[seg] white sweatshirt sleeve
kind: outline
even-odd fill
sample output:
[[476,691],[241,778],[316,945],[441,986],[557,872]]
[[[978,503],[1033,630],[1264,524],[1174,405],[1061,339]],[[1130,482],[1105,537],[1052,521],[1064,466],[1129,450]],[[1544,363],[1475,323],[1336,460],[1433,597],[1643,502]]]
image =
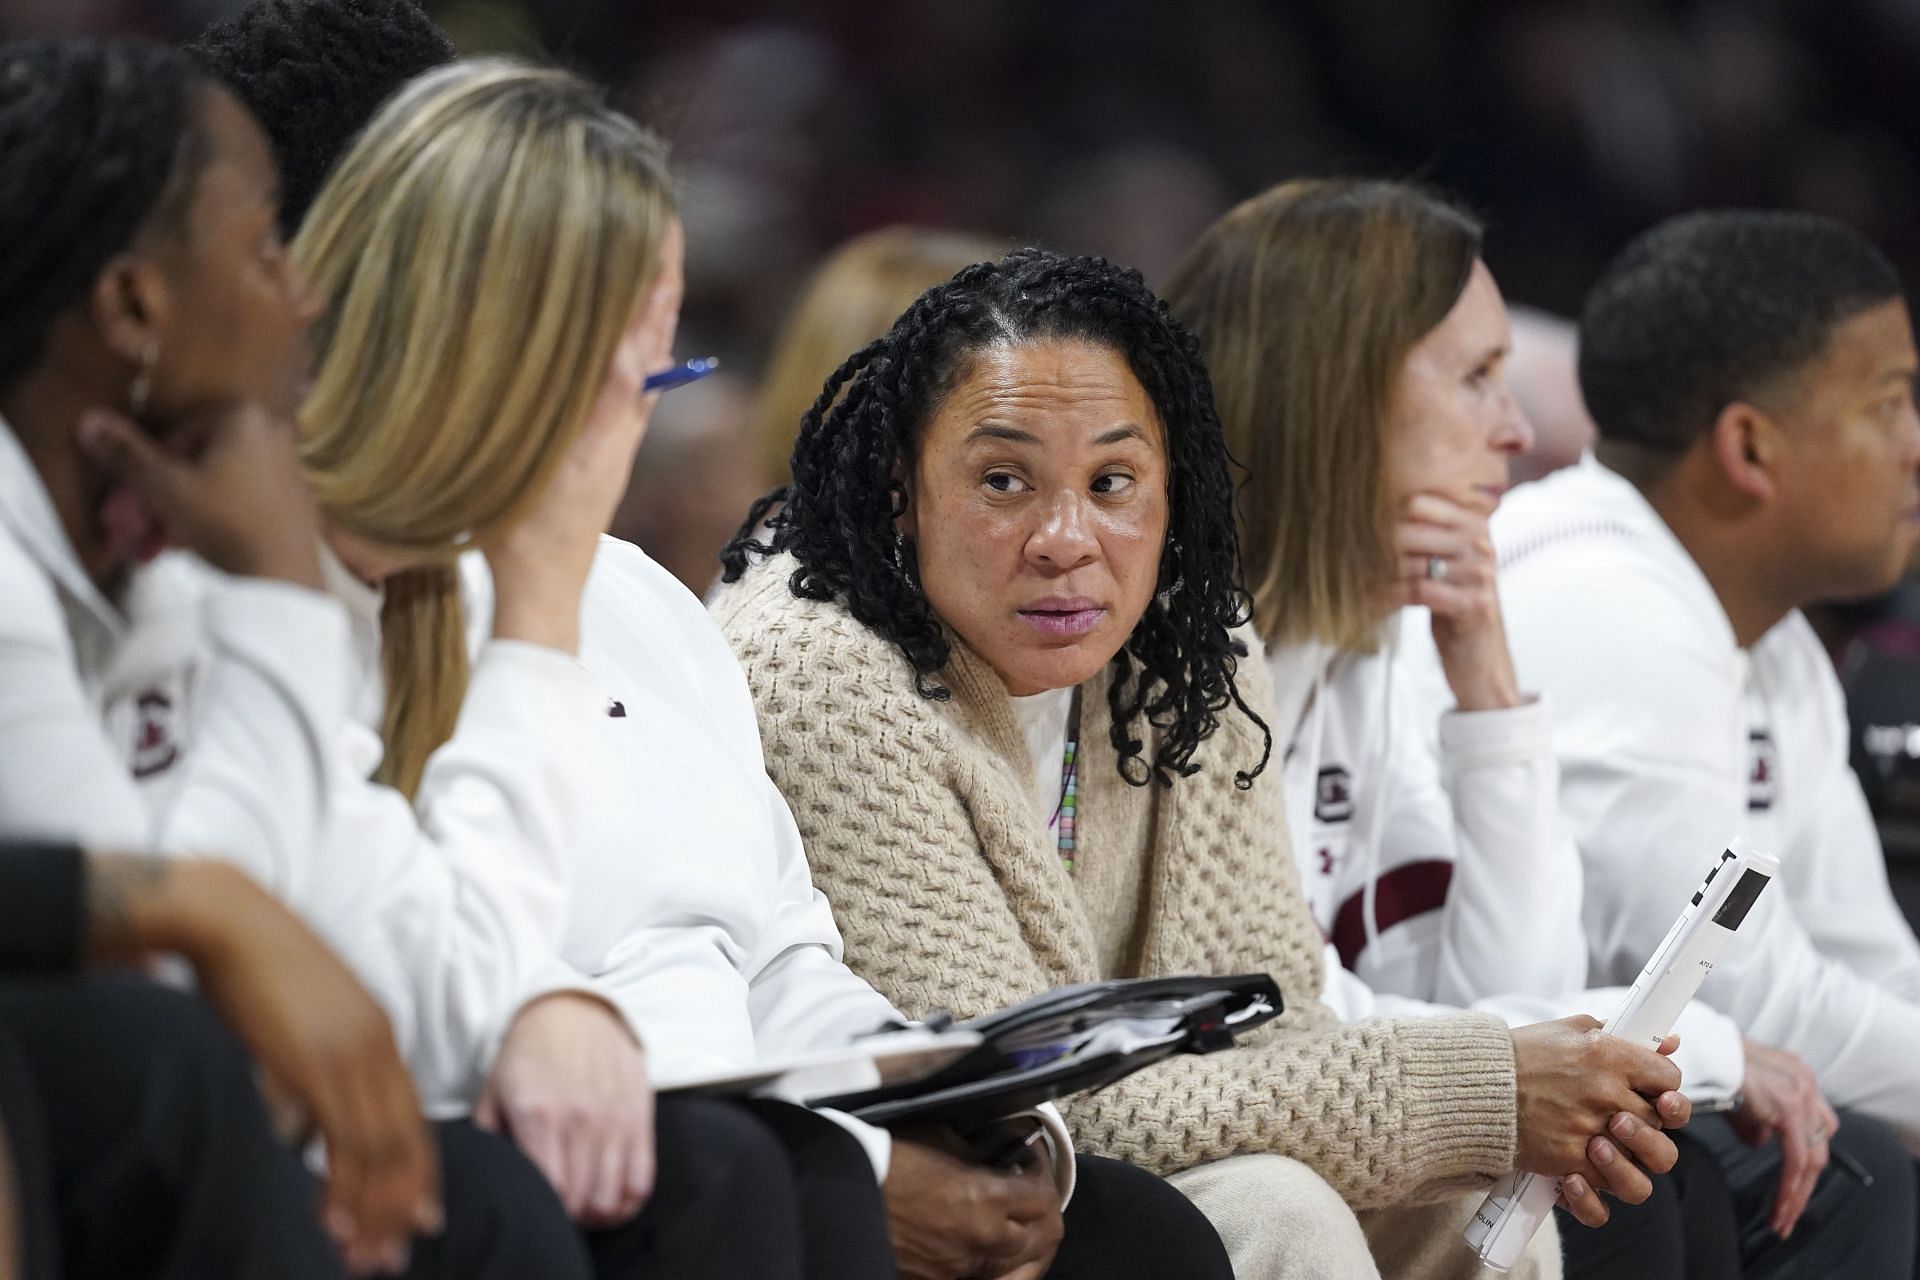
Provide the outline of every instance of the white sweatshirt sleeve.
[[221,577],[210,581],[200,600],[200,624],[208,644],[191,708],[172,708],[192,724],[190,742],[153,782],[142,786],[106,728],[105,711],[85,689],[68,625],[52,582],[21,546],[0,533],[0,821],[7,831],[221,857],[234,862],[270,888],[286,893],[308,866],[324,825],[335,762],[333,747],[346,720],[347,627],[340,607],[321,593],[281,583]]
[[100,716],[83,688],[73,647],[54,587],[30,556],[0,526],[0,686],[0,831],[19,838],[73,839],[86,843],[142,849],[151,845],[152,820],[123,759],[117,756],[103,730]]
[[1792,717],[1774,737],[1784,784],[1807,797],[1789,796],[1786,810],[1793,818],[1782,860],[1782,878],[1814,945],[1884,990],[1908,1000],[1920,999],[1920,946],[1891,892],[1882,843],[1849,756],[1850,732],[1843,692],[1830,660],[1805,618],[1796,613],[1777,626],[1756,650],[1755,661],[1770,703],[1792,702]]
[[210,851],[232,859],[276,894],[292,893],[309,870],[324,827],[336,760],[334,746],[347,720],[348,636],[345,612],[326,595],[287,584],[242,578],[221,578],[210,587],[201,606],[203,636],[208,645],[203,676],[193,694],[193,738],[156,804],[155,844],[170,851]]
[[[1599,971],[1620,980],[1631,977],[1660,940],[1708,862],[1742,828],[1746,801],[1745,724],[1740,672],[1699,618],[1698,603],[1627,550],[1598,540],[1528,557],[1502,578],[1502,596],[1521,679],[1554,696],[1564,806],[1586,865],[1586,917]],[[1813,1067],[1830,1099],[1887,1120],[1920,1150],[1920,1077],[1907,1066],[1920,1058],[1920,1006],[1890,993],[1817,949],[1795,911],[1791,892],[1765,892],[1700,995],[1736,1020],[1751,1039],[1795,1051]]]
[[601,992],[557,959],[567,920],[571,844],[576,834],[576,767],[602,705],[596,684],[569,655],[537,646],[496,641],[481,650],[453,736],[430,758],[413,804],[392,788],[361,780],[378,760],[378,739],[361,725],[351,727],[355,774],[338,789],[326,873],[297,907],[325,932],[388,1007],[427,1103],[443,1114],[473,1102],[514,1013],[534,998],[560,991]]
[[633,728],[602,786],[625,787],[616,810],[600,812],[602,824],[617,815],[623,828],[604,827],[589,836],[571,958],[603,983],[648,1048],[657,1080],[672,1081],[748,1067],[756,1061],[844,1044],[894,1016],[890,1004],[840,963],[840,940],[826,905],[813,890],[787,811],[759,763],[757,736],[746,753],[714,736],[714,724],[629,682],[622,687],[625,726]]
[[769,778],[760,778],[773,832],[773,899],[750,966],[750,1003],[756,1039],[763,1053],[778,1053],[835,1045],[874,1031],[899,1015],[882,995],[842,962],[843,944],[827,900],[812,884],[801,838],[786,802]]
[[1492,993],[1549,994],[1583,988],[1587,975],[1587,945],[1581,923],[1582,874],[1578,854],[1559,817],[1558,768],[1552,756],[1550,708],[1543,698],[1509,709],[1438,714],[1438,759],[1432,749],[1434,708],[1425,701],[1407,668],[1411,655],[1390,658],[1391,733],[1387,744],[1387,791],[1381,829],[1382,863],[1389,867],[1431,856],[1452,863],[1429,993],[1438,1003],[1463,1006]]
[[[586,651],[624,701],[624,723],[644,730],[628,740],[615,775],[620,785],[648,789],[627,794],[627,814],[646,814],[644,829],[604,843],[626,854],[616,863],[602,856],[594,873],[604,893],[617,884],[640,908],[618,912],[615,939],[594,972],[647,1044],[659,1080],[683,1079],[846,1044],[900,1016],[890,1003],[842,962],[842,942],[828,902],[813,886],[798,828],[784,799],[765,771],[758,720],[744,674],[716,624],[695,597],[632,546],[606,538],[589,584],[585,613]],[[892,1137],[885,1131],[838,1112],[822,1112],[859,1139],[883,1184],[891,1166]],[[1076,1178],[1071,1143],[1056,1110],[1039,1112],[1048,1128],[1063,1198]]]
[[1819,830],[1796,833],[1791,855],[1782,872],[1810,938],[1822,953],[1840,961],[1881,988],[1910,1001],[1920,1002],[1920,945],[1891,892],[1883,846],[1858,779],[1844,758],[1828,761],[1821,780],[1823,796],[1815,816]]

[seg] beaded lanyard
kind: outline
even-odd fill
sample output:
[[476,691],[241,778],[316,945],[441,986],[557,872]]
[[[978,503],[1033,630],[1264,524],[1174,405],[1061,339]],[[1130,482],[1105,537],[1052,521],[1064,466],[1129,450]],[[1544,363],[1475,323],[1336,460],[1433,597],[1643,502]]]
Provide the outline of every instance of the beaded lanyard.
[[1051,823],[1057,823],[1057,845],[1058,853],[1067,871],[1073,873],[1075,865],[1077,801],[1078,795],[1077,770],[1077,753],[1081,711],[1081,691],[1076,685],[1071,700],[1068,732],[1063,753],[1060,799]]

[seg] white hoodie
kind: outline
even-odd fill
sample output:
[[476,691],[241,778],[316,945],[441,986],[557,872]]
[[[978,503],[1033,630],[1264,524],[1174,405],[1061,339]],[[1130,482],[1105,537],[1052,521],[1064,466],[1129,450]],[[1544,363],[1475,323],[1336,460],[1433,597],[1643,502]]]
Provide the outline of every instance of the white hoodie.
[[1803,617],[1792,613],[1749,650],[1740,649],[1711,585],[1659,516],[1628,481],[1590,460],[1510,494],[1493,520],[1506,621],[1521,679],[1553,696],[1563,807],[1587,868],[1585,921],[1597,977],[1624,981],[1644,962],[1710,860],[1735,834],[1745,834],[1782,861],[1779,882],[1763,895],[1701,992],[1703,998],[1735,1018],[1751,1038],[1790,1049],[1811,1063],[1829,1100],[1885,1119],[1920,1149],[1920,951],[1891,896],[1877,834],[1848,760],[1844,705],[1835,674]]
[[1431,730],[1396,658],[1399,617],[1394,618],[1376,654],[1337,653],[1317,643],[1282,647],[1267,655],[1276,696],[1276,737],[1283,746],[1288,822],[1310,904],[1344,965],[1376,990],[1461,1006],[1491,992],[1550,995],[1584,986],[1587,954],[1579,925],[1581,888],[1578,858],[1559,821],[1548,708],[1538,699],[1511,709],[1438,715],[1440,756],[1427,749]]
[[566,721],[591,724],[600,707],[584,671],[563,655],[527,646],[495,646],[480,663],[456,736],[431,761],[416,807],[392,790],[363,781],[379,758],[379,741],[347,716],[354,685],[346,615],[327,595],[276,582],[228,578],[184,553],[169,553],[133,575],[121,603],[105,600],[79,565],[37,472],[10,431],[0,424],[0,766],[0,835],[67,837],[89,843],[225,857],[293,908],[336,950],[382,1003],[430,1111],[452,1115],[473,1099],[511,1014],[536,995],[585,985],[555,957],[567,901],[565,870],[573,798]]
[[[1374,654],[1343,653],[1318,643],[1283,647],[1267,655],[1275,689],[1276,741],[1283,747],[1289,833],[1310,903],[1328,943],[1324,1000],[1346,1020],[1441,1013],[1460,1006],[1494,1014],[1514,1026],[1583,1012],[1605,1019],[1622,1003],[1625,988],[1587,989],[1587,946],[1581,923],[1583,867],[1561,817],[1548,702],[1536,698],[1514,709],[1457,711],[1438,669],[1424,610],[1406,610],[1389,623],[1382,648]],[[1682,1015],[1678,1064],[1695,1099],[1734,1092],[1745,1074],[1738,1027],[1697,1002]],[[1424,696],[1410,654],[1430,659],[1445,701]]]
[[[190,589],[167,560],[132,576],[122,602],[110,602],[95,586],[74,553],[38,473],[10,428],[0,420],[0,832],[137,848],[195,849],[227,854],[266,884],[294,883],[317,845],[334,773],[331,745],[345,716],[348,685],[345,618],[324,595],[275,582],[234,578],[205,593]],[[139,620],[187,626],[204,638],[207,660],[194,679],[180,670],[148,671],[134,635]],[[256,767],[261,759],[275,761],[274,775]]]

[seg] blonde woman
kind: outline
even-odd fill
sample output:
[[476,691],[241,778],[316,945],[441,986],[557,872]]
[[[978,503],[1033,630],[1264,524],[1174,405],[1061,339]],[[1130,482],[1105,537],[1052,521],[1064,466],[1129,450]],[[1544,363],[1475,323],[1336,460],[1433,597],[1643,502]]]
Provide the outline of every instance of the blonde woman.
[[[512,900],[513,870],[527,894],[551,903],[594,824],[590,787],[610,708],[580,655],[582,591],[652,407],[642,380],[667,364],[680,299],[682,246],[662,145],[571,75],[501,63],[466,63],[428,74],[387,104],[339,163],[305,221],[294,252],[320,300],[314,381],[301,413],[304,458],[325,519],[331,589],[347,604],[361,646],[363,763],[388,785],[367,792],[410,795],[419,831],[457,862],[486,863],[458,904],[466,914],[539,916],[510,943],[563,969],[572,989],[522,1007],[478,1095],[478,1120],[512,1134],[584,1225],[600,1275],[882,1275],[887,1251],[876,1195],[833,1198],[834,1157],[862,1166],[860,1148],[828,1125],[842,1152],[810,1132],[795,1140],[793,1117],[703,1101],[654,1106],[637,1023],[619,995],[579,991],[606,968],[575,942],[574,910],[529,912]],[[441,1011],[430,997],[460,986],[440,937],[398,960],[427,1014]],[[484,587],[491,599],[469,622],[468,586]],[[393,914],[405,894],[369,897],[373,912]],[[366,838],[393,837],[393,823],[367,820]],[[474,978],[489,991],[506,1010],[515,993]],[[821,1196],[834,1237],[818,1243]],[[355,838],[351,812],[335,835]]]

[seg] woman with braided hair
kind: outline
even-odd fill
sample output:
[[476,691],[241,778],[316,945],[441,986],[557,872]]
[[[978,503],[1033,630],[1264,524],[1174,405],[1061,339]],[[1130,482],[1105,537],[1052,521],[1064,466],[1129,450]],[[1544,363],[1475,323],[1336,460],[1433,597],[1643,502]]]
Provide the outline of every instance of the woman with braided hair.
[[[829,379],[801,426],[789,486],[761,501],[730,548],[714,611],[748,671],[772,774],[801,824],[815,877],[836,906],[851,964],[905,1011],[977,1014],[1063,983],[1123,976],[1269,970],[1287,995],[1286,1016],[1237,1048],[1154,1067],[1066,1108],[1078,1145],[1171,1175],[1221,1229],[1240,1276],[1444,1276],[1478,1271],[1458,1235],[1488,1182],[1515,1166],[1568,1177],[1569,1205],[1586,1222],[1607,1217],[1599,1189],[1638,1202],[1675,1154],[1661,1127],[1686,1120],[1677,1073],[1662,1056],[1595,1035],[1590,1018],[1508,1029],[1479,1014],[1342,1026],[1321,1002],[1321,943],[1293,867],[1263,712],[1269,698],[1239,573],[1229,464],[1198,344],[1134,273],[1101,260],[1025,249],[936,285]],[[1529,1260],[1531,1274],[1558,1275],[1556,1240],[1543,1231]]]
[[[242,86],[276,142],[360,139],[344,157],[319,152],[289,163],[332,171],[294,250],[326,302],[313,391],[301,414],[327,518],[345,532],[336,587],[372,643],[364,653],[376,691],[443,680],[454,665],[426,656],[437,648],[394,637],[376,579],[405,563],[430,568],[421,546],[434,537],[458,559],[457,609],[475,653],[506,602],[481,538],[461,536],[490,522],[472,496],[524,491],[526,458],[551,455],[557,444],[519,450],[583,379],[533,344],[544,334],[577,359],[563,319],[582,316],[582,299],[629,282],[633,268],[578,236],[540,237],[561,191],[577,192],[604,165],[502,144],[509,133],[554,121],[592,121],[591,140],[633,150],[639,127],[609,111],[589,87],[554,72],[483,63],[444,68],[405,88],[370,122],[358,116],[389,70],[349,56],[373,28],[424,23],[407,0],[256,0],[200,45],[201,55]],[[647,1072],[662,1082],[748,1069],[763,1058],[839,1045],[898,1014],[843,964],[829,906],[811,886],[792,820],[764,771],[750,697],[732,654],[698,599],[634,546],[601,538],[578,611],[578,667],[597,691],[592,721],[557,751],[503,738],[524,773],[540,758],[580,801],[568,850],[574,885],[563,954],[641,1037]],[[804,1233],[790,1265],[839,1280],[893,1268],[889,1234],[907,1256],[982,1243],[981,1264],[1066,1237],[1051,1272],[1060,1277],[1172,1274],[1135,1266],[1143,1248],[1180,1258],[1180,1280],[1225,1276],[1227,1259],[1206,1221],[1152,1177],[1107,1161],[1077,1168],[1057,1114],[1041,1117],[1060,1143],[1007,1172],[944,1144],[895,1137],[854,1120],[756,1104],[787,1150],[767,1166],[792,1164]],[[606,1185],[603,1170],[538,1139],[580,1110],[581,1089],[555,1091],[568,1076],[604,1093],[606,1074],[565,1038],[493,1076],[488,1113],[522,1141],[568,1196]],[[458,227],[480,206],[493,210],[495,233],[481,244],[425,233],[394,263],[386,222]],[[610,233],[665,196],[664,182],[611,191],[584,224]],[[302,99],[320,72],[339,83],[317,109]],[[715,1274],[781,1275],[769,1266],[726,1265],[708,1253]],[[362,702],[362,733],[385,720],[378,695]],[[484,277],[503,283],[458,296],[446,282]],[[590,1238],[604,1264],[619,1243],[596,1231]],[[884,1195],[887,1233],[866,1230]],[[449,511],[454,517],[430,532],[417,522]],[[623,464],[588,469],[621,483]]]

